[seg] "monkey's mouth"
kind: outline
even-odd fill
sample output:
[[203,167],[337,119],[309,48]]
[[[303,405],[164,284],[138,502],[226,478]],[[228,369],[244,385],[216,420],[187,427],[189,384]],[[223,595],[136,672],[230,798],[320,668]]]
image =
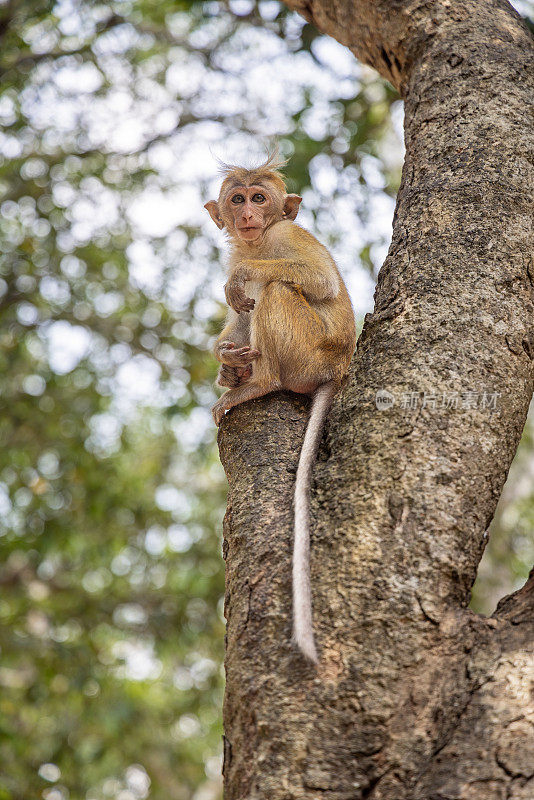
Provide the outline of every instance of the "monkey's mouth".
[[249,226],[237,229],[238,237],[251,242],[255,242],[261,238],[262,232],[262,228],[259,226]]

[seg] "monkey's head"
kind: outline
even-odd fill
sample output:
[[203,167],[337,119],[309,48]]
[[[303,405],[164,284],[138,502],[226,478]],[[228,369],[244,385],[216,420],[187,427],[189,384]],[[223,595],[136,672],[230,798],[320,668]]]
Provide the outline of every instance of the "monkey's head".
[[276,222],[283,220],[295,220],[302,198],[295,194],[287,194],[285,184],[279,170],[285,162],[281,161],[275,153],[269,157],[265,163],[253,169],[227,165],[222,165],[222,171],[225,176],[217,201],[211,200],[204,206],[218,227],[226,230],[230,237],[254,245],[260,244],[267,229]]

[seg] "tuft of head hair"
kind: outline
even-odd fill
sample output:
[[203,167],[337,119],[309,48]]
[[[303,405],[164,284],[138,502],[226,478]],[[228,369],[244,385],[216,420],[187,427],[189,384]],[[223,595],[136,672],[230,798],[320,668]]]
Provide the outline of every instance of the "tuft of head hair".
[[221,187],[221,195],[226,187],[231,184],[235,184],[247,186],[262,180],[272,180],[278,188],[285,192],[285,183],[283,175],[281,171],[288,161],[282,158],[277,147],[268,152],[266,161],[257,166],[249,168],[226,163],[218,159],[219,171],[224,177],[223,183]]
[[267,157],[266,161],[254,167],[245,167],[237,165],[228,164],[217,158],[219,166],[219,171],[222,175],[227,176],[231,173],[237,170],[243,170],[249,172],[263,171],[274,172],[280,172],[287,163],[287,159],[281,157],[278,146],[267,151]]

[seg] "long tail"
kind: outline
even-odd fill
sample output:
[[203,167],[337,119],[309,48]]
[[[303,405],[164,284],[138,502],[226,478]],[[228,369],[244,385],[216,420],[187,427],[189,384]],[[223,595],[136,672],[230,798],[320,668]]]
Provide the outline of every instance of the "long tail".
[[312,607],[310,577],[310,488],[313,467],[321,439],[324,423],[332,402],[336,389],[335,382],[328,382],[319,387],[314,394],[311,412],[300,456],[296,477],[294,509],[293,590],[293,637],[303,654],[315,664],[318,660],[315,646],[312,622]]

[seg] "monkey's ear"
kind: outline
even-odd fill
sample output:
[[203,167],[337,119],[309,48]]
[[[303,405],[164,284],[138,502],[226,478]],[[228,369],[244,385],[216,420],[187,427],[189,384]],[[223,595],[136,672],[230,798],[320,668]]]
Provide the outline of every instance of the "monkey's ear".
[[219,229],[224,229],[224,223],[220,215],[219,210],[218,203],[212,200],[207,202],[204,206]]
[[290,194],[285,197],[283,212],[283,217],[286,219],[294,220],[297,216],[300,204],[303,198],[295,194]]

